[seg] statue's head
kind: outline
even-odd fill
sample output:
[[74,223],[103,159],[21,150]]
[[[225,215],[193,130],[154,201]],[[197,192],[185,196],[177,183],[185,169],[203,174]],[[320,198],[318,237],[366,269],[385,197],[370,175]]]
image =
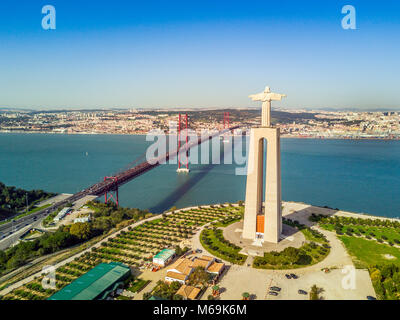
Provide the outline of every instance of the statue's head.
[[268,86],[266,86],[264,92],[265,93],[270,93],[271,91],[270,92],[270,87]]

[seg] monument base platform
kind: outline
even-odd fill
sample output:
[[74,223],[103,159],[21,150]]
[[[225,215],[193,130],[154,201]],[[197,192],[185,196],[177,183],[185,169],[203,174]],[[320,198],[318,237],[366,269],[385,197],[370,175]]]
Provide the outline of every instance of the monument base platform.
[[223,229],[223,234],[225,239],[238,246],[242,248],[241,253],[252,256],[263,256],[264,252],[276,251],[279,252],[283,250],[288,247],[293,247],[300,248],[306,240],[302,232],[290,226],[283,224],[282,228],[282,232],[280,236],[280,241],[277,243],[262,241],[262,239],[245,239],[242,237],[243,221],[241,221],[232,224]]

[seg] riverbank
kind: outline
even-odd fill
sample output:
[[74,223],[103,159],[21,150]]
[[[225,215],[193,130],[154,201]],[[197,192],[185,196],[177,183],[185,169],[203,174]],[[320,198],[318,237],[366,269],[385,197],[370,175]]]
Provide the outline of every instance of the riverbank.
[[396,221],[400,222],[400,218],[397,217],[393,218],[378,216],[366,213],[358,213],[341,210],[325,207],[316,206],[300,202],[282,201],[283,210],[282,215],[283,217],[288,218],[292,220],[300,220],[302,224],[311,225],[307,217],[313,213],[317,215],[320,214],[328,216],[336,215],[351,218],[371,219],[374,220],[378,219],[381,220]]
[[[142,136],[146,136],[149,132],[131,133],[126,133],[100,132],[63,132],[41,131],[27,131],[11,130],[0,130],[0,133],[4,133],[11,134],[15,133],[18,134],[43,134],[66,135],[107,135]],[[400,137],[378,137],[374,136],[362,137],[351,137],[333,136],[329,137],[325,136],[315,136],[293,135],[282,134],[280,137],[284,139],[299,139],[332,140],[369,140],[373,141],[377,140],[382,141],[399,141]],[[173,134],[165,133],[167,135],[177,135]],[[247,134],[245,135],[248,137],[251,135]]]

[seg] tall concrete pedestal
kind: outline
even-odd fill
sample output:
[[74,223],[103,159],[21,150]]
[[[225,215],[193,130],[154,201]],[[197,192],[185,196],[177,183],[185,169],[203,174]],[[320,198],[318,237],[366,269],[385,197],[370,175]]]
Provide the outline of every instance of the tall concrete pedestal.
[[[256,239],[257,219],[257,215],[264,215],[264,226],[263,231],[263,240],[269,242],[278,243],[282,229],[281,198],[281,174],[280,151],[280,133],[279,128],[265,127],[252,128],[250,134],[250,140],[246,191],[244,221],[242,237],[246,239]],[[263,211],[263,181],[264,173],[263,167],[265,154],[264,149],[264,139],[267,141],[265,177],[265,207]],[[262,236],[261,232],[258,235]]]

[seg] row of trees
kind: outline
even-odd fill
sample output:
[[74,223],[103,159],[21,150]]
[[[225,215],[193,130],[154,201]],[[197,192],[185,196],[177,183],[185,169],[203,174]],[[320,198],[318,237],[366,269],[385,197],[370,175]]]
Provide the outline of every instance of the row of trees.
[[157,285],[154,289],[152,293],[145,293],[143,296],[144,299],[148,299],[153,295],[160,298],[167,300],[173,300],[174,298],[178,300],[182,300],[183,297],[179,296],[180,297],[175,297],[177,292],[182,285],[182,284],[176,281],[169,283],[169,284],[163,281],[159,280],[157,283]]
[[338,224],[347,225],[372,226],[383,227],[400,228],[400,222],[395,220],[391,220],[359,218],[351,217],[337,216],[335,215],[331,217],[327,217],[326,215],[320,214],[315,214],[313,213],[309,219],[314,222],[319,222],[323,224]]
[[49,193],[42,190],[33,190],[29,191],[17,188],[13,186],[7,186],[0,182],[0,220],[5,219],[21,210],[26,208],[27,198],[29,204],[33,204],[40,201],[44,200],[50,197],[55,195],[55,193]]
[[[323,225],[332,225],[337,234],[345,234],[349,236],[362,236],[368,239],[375,239],[382,244],[385,240],[389,245],[400,244],[400,240],[397,238],[389,240],[387,236],[381,233],[386,229],[389,228],[398,232],[400,229],[400,222],[395,220],[370,219],[366,219],[350,217],[336,217],[338,216],[329,217],[313,214],[310,218],[310,220],[321,223]],[[371,280],[378,298],[384,300],[400,300],[400,266],[393,263],[383,263],[385,264],[370,265],[368,269],[370,274]]]
[[205,248],[216,256],[227,261],[237,264],[242,264],[246,261],[247,256],[240,254],[239,252],[241,248],[235,245],[224,239],[220,229],[205,229],[201,232],[200,239],[202,244]]
[[19,244],[4,251],[0,251],[0,274],[7,272],[9,270],[22,266],[30,260],[44,255],[56,252],[60,250],[89,240],[97,236],[108,233],[112,229],[124,221],[129,220],[137,221],[144,218],[149,212],[136,209],[116,208],[115,204],[104,204],[97,202],[91,202],[90,205],[95,210],[94,218],[91,222],[77,223],[65,226],[61,226],[54,232],[48,232],[33,241],[25,242],[20,242]]
[[46,233],[40,237],[33,241],[25,242],[21,242],[17,245],[5,251],[0,251],[0,272],[4,272],[7,270],[16,268],[22,266],[29,260],[46,254],[55,252],[59,250],[76,244],[80,242],[80,239],[73,234],[70,233],[67,227],[61,227],[53,233]]
[[305,243],[301,248],[289,247],[286,248],[280,252],[273,251],[264,253],[264,257],[255,257],[253,262],[253,266],[257,268],[276,268],[274,269],[286,268],[290,266],[295,267],[300,266],[304,266],[312,264],[320,261],[327,256],[329,252],[329,248],[325,247],[314,242]]
[[375,291],[379,299],[390,300],[400,300],[400,267],[394,264],[384,264],[382,265],[377,265],[369,267],[370,276],[375,289]]

